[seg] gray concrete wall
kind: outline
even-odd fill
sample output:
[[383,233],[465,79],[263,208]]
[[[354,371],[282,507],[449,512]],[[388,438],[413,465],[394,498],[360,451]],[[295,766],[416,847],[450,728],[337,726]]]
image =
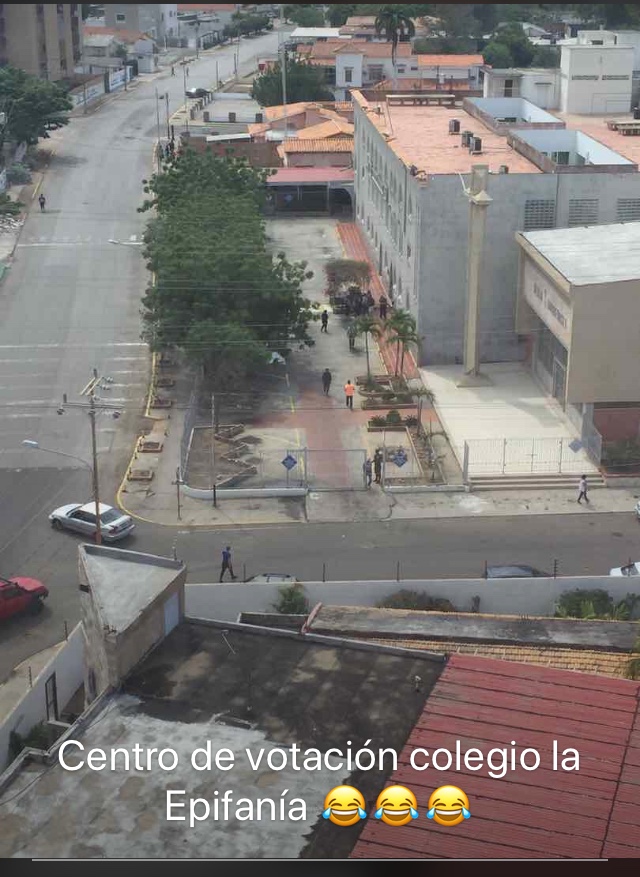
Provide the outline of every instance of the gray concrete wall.
[[[621,600],[630,592],[640,593],[640,582],[624,577],[599,576],[595,577],[566,577],[554,579],[506,579],[502,580],[462,579],[386,581],[320,582],[305,583],[304,588],[311,607],[320,602],[326,605],[361,606],[374,606],[379,600],[401,589],[410,589],[435,597],[448,598],[459,611],[471,611],[473,596],[480,595],[480,612],[491,614],[542,616],[552,616],[559,596],[566,590],[604,588],[616,600]],[[278,584],[233,584],[188,584],[185,589],[185,615],[189,617],[235,622],[241,612],[271,612],[278,597]]]

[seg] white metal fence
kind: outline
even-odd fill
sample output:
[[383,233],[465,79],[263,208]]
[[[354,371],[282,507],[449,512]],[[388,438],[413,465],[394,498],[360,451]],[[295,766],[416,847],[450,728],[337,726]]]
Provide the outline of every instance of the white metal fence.
[[547,474],[580,473],[585,470],[592,471],[599,461],[601,446],[593,436],[593,441],[585,443],[564,437],[560,438],[533,438],[473,439],[465,441],[464,448],[463,469],[466,476],[482,475]]

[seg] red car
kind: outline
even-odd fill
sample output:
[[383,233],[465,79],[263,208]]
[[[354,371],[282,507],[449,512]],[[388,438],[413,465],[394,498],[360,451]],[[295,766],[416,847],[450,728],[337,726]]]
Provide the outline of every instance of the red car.
[[48,590],[39,580],[23,577],[18,577],[12,580],[8,580],[0,577],[0,621],[8,619],[27,610],[34,613],[42,609],[43,601],[48,595]]

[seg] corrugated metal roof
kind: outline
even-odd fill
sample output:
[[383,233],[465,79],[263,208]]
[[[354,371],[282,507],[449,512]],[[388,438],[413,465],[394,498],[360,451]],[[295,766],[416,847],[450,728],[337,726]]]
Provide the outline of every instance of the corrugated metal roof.
[[[391,827],[368,818],[350,858],[595,858],[640,856],[640,803],[640,683],[455,654],[438,680],[401,754],[390,784],[407,785],[418,798],[420,817],[404,828]],[[527,746],[539,751],[542,762],[536,771],[508,770],[503,779],[490,778],[486,768],[470,772],[462,762],[461,771],[415,770],[408,761],[415,748],[456,750],[458,740],[463,753],[475,747],[486,755],[491,748],[510,749],[513,740],[518,754]],[[469,798],[471,818],[454,827],[439,826],[424,817],[429,796],[437,787],[450,783],[463,789]],[[555,738],[561,751],[571,746],[580,752],[580,771],[553,770],[552,747]]]
[[433,66],[446,67],[459,67],[484,66],[483,56],[479,54],[422,54],[416,56],[417,58],[419,67],[429,67]]

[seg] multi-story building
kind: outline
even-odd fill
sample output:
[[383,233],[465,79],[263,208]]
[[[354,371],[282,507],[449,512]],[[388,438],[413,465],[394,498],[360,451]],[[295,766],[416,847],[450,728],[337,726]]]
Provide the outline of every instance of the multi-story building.
[[372,105],[356,90],[354,98],[355,148],[354,156],[356,213],[393,301],[415,315],[423,341],[419,359],[424,366],[462,362],[467,279],[467,242],[469,230],[469,201],[465,190],[473,164],[489,167],[488,195],[493,199],[487,210],[481,281],[480,354],[484,362],[526,359],[530,351],[514,326],[518,269],[516,232],[640,219],[639,139],[609,130],[601,119],[594,137],[581,131],[573,119],[565,121],[521,99],[484,100],[470,97],[457,107],[453,95],[388,96]]
[[80,59],[82,51],[79,4],[0,4],[0,65],[9,65],[17,67],[33,75],[53,82],[73,75],[75,65]]
[[178,33],[178,4],[110,4],[105,4],[105,26],[136,32],[143,32],[148,34],[157,41],[162,41],[167,37],[171,37]]

